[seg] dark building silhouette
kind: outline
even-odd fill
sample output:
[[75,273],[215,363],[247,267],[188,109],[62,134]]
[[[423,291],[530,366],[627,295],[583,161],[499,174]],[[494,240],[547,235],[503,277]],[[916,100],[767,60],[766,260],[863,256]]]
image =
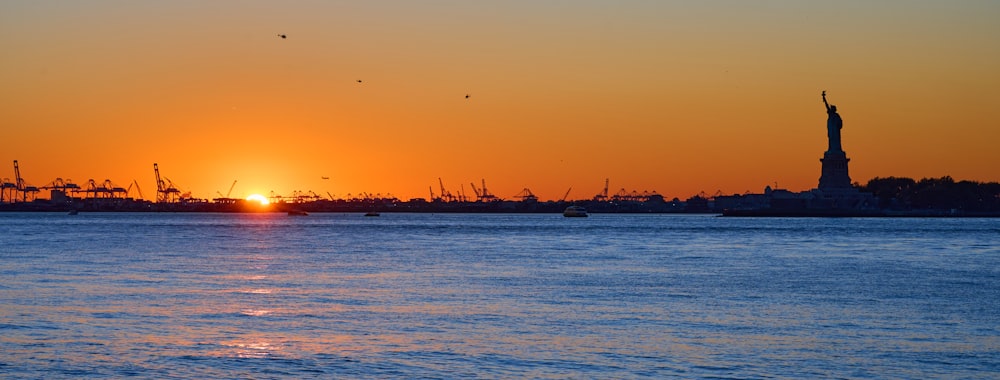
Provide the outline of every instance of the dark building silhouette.
[[827,111],[828,117],[827,123],[828,141],[828,148],[824,155],[820,160],[822,164],[822,172],[819,181],[819,189],[826,191],[851,188],[851,181],[848,171],[848,166],[849,160],[842,148],[841,141],[841,130],[843,126],[843,121],[838,113],[835,105],[828,104],[824,91],[822,94],[823,101]]
[[773,189],[768,186],[762,194],[735,195],[731,197],[717,197],[715,202],[724,204],[729,207],[723,209],[723,214],[733,216],[870,216],[879,215],[878,203],[873,194],[863,192],[853,186],[849,175],[848,166],[849,161],[842,147],[841,136],[843,121],[835,106],[828,104],[824,90],[822,96],[828,114],[827,123],[828,147],[821,160],[822,166],[818,188],[798,193],[782,189]]
[[839,114],[835,105],[830,105],[827,101],[825,91],[823,91],[822,98],[828,114],[827,124],[828,148],[821,160],[822,166],[821,175],[817,189],[812,192],[817,196],[808,203],[809,208],[830,210],[831,213],[842,212],[869,212],[877,209],[877,201],[872,194],[863,192],[853,186],[849,175],[848,166],[849,161],[842,147],[841,140],[841,130],[843,126],[843,121]]

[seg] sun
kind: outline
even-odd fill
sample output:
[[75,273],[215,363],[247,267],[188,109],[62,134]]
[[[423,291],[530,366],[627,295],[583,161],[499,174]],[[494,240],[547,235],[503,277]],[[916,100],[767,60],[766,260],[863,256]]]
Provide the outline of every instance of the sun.
[[259,194],[253,194],[246,197],[247,202],[248,201],[257,202],[261,205],[267,205],[269,204],[269,200],[264,196]]

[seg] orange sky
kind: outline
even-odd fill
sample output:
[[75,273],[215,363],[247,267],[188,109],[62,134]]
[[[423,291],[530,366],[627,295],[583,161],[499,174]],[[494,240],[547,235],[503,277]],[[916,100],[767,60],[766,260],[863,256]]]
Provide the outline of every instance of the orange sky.
[[684,198],[696,194],[759,192],[768,185],[799,191],[816,187],[826,139],[822,89],[844,117],[843,146],[851,160],[851,178],[862,183],[875,176],[940,177],[986,181],[1000,181],[1000,69],[1000,1],[882,1],[812,2],[790,1],[502,1],[343,1],[168,1],[8,1],[0,3],[0,177],[14,178],[11,162],[18,159],[24,179],[39,187],[60,176],[80,184],[108,179],[124,187],[136,180],[148,200],[156,194],[152,163],[178,186],[201,198],[214,198],[237,180],[232,196],[309,191],[324,194],[390,193],[400,198],[427,197],[440,178],[453,193],[485,178],[493,194],[509,199],[527,186],[542,199],[558,199],[571,187],[570,199],[591,198],[610,177],[612,194],[621,188]]

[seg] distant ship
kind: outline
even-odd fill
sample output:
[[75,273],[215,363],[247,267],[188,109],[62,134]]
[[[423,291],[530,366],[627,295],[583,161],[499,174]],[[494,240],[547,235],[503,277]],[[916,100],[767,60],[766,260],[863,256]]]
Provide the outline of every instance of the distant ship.
[[309,214],[305,211],[299,210],[291,210],[287,212],[288,217],[289,216],[306,216]]
[[370,211],[363,215],[367,217],[380,216],[380,213],[376,211]]
[[575,206],[570,206],[565,209],[563,213],[564,217],[587,217],[588,215],[585,208],[581,206],[577,206],[573,205]]

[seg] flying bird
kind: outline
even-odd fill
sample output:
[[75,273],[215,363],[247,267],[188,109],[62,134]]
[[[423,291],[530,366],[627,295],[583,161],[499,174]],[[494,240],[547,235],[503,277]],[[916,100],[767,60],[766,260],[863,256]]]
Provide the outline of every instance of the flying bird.
[[329,177],[323,176],[320,178],[323,180],[329,180]]
[[465,96],[466,99],[469,99],[470,97],[469,93],[468,95],[467,93]]
[[285,39],[288,37],[284,34],[278,34],[279,37],[283,39]]
[[358,83],[362,83],[362,80],[358,79],[357,82]]

